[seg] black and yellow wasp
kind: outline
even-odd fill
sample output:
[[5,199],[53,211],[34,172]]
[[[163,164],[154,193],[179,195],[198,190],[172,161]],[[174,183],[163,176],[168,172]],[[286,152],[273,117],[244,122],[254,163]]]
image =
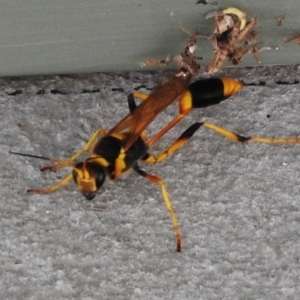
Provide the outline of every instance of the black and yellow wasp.
[[[168,149],[157,156],[153,156],[148,152],[150,147],[194,108],[199,108],[217,104],[238,92],[243,86],[242,82],[229,78],[212,78],[199,80],[189,85],[191,73],[185,69],[181,69],[175,76],[148,95],[136,92],[128,96],[129,114],[107,132],[101,128],[97,130],[83,148],[67,160],[61,160],[34,155],[11,152],[19,155],[47,160],[55,164],[44,167],[40,171],[55,171],[64,167],[72,168],[72,172],[59,182],[45,189],[29,189],[28,193],[43,194],[48,194],[68,184],[73,178],[80,192],[89,200],[93,199],[106,180],[114,180],[131,169],[152,182],[160,186],[165,204],[171,215],[176,241],[176,251],[181,252],[181,236],[176,216],[165,185],[162,179],[146,172],[140,168],[138,162],[155,163],[162,161],[185,144],[192,135],[202,126],[210,129],[234,141],[241,142],[253,141],[265,143],[299,143],[300,139],[276,139],[253,137],[244,137],[224,129],[214,124],[206,122],[198,122],[189,127]],[[168,124],[150,139],[146,137],[145,131],[151,122],[168,106],[178,99],[180,113]],[[83,152],[89,152],[90,156],[82,162],[75,162]],[[134,96],[143,100],[140,105],[136,106]]]

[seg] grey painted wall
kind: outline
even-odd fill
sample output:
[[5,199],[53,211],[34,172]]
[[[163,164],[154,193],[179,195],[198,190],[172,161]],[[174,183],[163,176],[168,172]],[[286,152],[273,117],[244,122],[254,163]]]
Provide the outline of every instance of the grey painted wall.
[[[15,75],[67,73],[105,71],[140,70],[138,63],[146,60],[163,58],[168,54],[175,54],[180,53],[188,36],[178,28],[178,20],[191,29],[199,29],[204,33],[211,33],[213,24],[212,20],[205,20],[205,15],[216,9],[224,9],[230,6],[235,6],[246,12],[250,18],[256,15],[259,20],[259,25],[256,29],[260,36],[260,46],[268,46],[273,49],[262,53],[263,64],[290,64],[299,63],[299,45],[295,42],[288,44],[283,44],[283,39],[287,36],[300,32],[298,17],[300,9],[300,2],[295,0],[281,1],[277,0],[263,1],[258,0],[248,1],[233,1],[219,0],[218,6],[208,5],[195,5],[196,0],[175,0],[153,1],[131,0],[124,1],[116,0],[103,1],[99,0],[80,1],[68,0],[30,0],[26,1],[18,0],[1,1],[0,2],[0,76]],[[204,64],[208,63],[212,56],[212,49],[210,43],[204,39],[199,42],[198,55],[204,57]],[[247,65],[256,65],[257,63],[253,57],[249,56],[243,63]],[[285,15],[282,27],[277,27],[276,16]]]

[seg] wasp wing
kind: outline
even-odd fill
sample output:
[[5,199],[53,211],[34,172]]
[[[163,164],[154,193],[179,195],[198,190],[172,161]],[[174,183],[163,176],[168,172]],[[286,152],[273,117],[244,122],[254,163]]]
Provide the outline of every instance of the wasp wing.
[[108,132],[108,135],[115,133],[119,133],[126,130],[127,133],[124,142],[124,146],[125,150],[127,150],[156,117],[160,113],[175,101],[184,91],[188,85],[191,78],[191,74],[187,71],[181,71],[168,81],[156,89],[132,112],[125,117]]

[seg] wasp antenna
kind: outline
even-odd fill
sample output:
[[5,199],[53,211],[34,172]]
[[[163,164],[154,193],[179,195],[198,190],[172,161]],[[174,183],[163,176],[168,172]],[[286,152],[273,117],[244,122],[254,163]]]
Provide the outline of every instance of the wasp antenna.
[[35,158],[51,161],[56,162],[57,160],[52,158],[41,156],[29,154],[22,153],[10,151],[8,152],[11,154],[27,157]]
[[[29,154],[22,153],[10,151],[8,152],[11,154],[27,157],[36,158],[46,160],[57,164],[55,169],[57,169],[57,166],[62,167],[69,167],[74,170],[78,172],[81,171],[73,165],[70,161],[64,161],[48,157],[41,156]],[[49,167],[45,167],[46,170]],[[51,170],[51,167],[50,168]]]

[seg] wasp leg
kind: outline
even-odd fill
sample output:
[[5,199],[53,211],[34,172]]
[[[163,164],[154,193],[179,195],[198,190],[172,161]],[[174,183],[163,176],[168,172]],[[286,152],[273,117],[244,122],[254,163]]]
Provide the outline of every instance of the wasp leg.
[[[103,137],[106,135],[106,131],[102,128],[99,128],[92,136],[90,139],[83,148],[72,156],[71,158],[66,161],[71,162],[72,162],[81,155],[85,152],[90,151],[99,136]],[[131,93],[128,97],[128,105],[130,112],[133,112],[136,108],[137,106],[134,100],[134,96]],[[62,164],[58,163],[52,166],[47,166],[41,169],[41,171],[55,171],[65,166]]]
[[[168,124],[162,129],[153,137],[150,140],[150,141],[146,143],[150,146],[152,145],[159,139],[167,132],[172,128],[182,119],[193,109],[192,104],[190,104],[190,97],[189,93],[185,98],[185,94],[183,94],[179,101],[179,114]],[[142,93],[138,92],[134,92],[132,95],[142,100],[146,100],[149,95]]]
[[254,142],[270,144],[275,144],[300,143],[300,138],[278,138],[260,137],[252,136],[246,137],[230,131],[212,123],[206,122],[196,122],[186,130],[168,149],[156,156],[150,155],[152,154],[147,153],[142,160],[147,163],[151,164],[160,162],[164,160],[169,157],[169,156],[180,148],[185,145],[185,144],[201,126],[209,129],[231,140],[231,141],[243,143],[250,142]]
[[153,137],[150,140],[148,144],[150,148],[151,144],[152,145],[166,133],[172,128],[179,122],[187,115],[190,113],[193,108],[192,103],[191,105],[189,96],[185,97],[185,92],[179,101],[179,114],[168,124],[162,129]]
[[57,183],[45,189],[31,189],[27,190],[27,193],[36,194],[47,194],[51,193],[57,189],[66,185],[70,182],[74,175],[70,174],[63,179]]
[[141,100],[146,100],[149,96],[149,94],[145,94],[140,92],[134,92],[132,93],[134,97],[139,98]]
[[152,154],[147,153],[142,160],[147,163],[152,164],[160,162],[164,160],[170,156],[173,153],[185,145],[186,143],[201,126],[201,123],[196,123],[191,126],[185,131],[183,133],[168,149],[156,156],[150,155]]
[[[190,112],[193,108],[191,101],[191,97],[189,92],[185,92],[180,98],[179,103],[179,114],[168,124],[162,129],[153,137],[148,141],[147,139],[147,145],[148,143],[149,147],[152,145],[159,139],[167,132],[172,128],[182,119],[188,114],[190,113]],[[142,93],[138,92],[134,92],[132,95],[142,100],[146,100],[149,95],[147,94]],[[134,102],[134,98],[130,101]],[[130,105],[134,105],[127,103]]]
[[[106,131],[104,129],[100,128],[99,129],[95,131],[95,132],[90,139],[81,150],[80,150],[67,160],[66,161],[70,163],[72,162],[81,155],[85,152],[90,151],[96,141],[99,137],[100,136],[102,137],[106,135]],[[64,161],[61,162],[63,163],[58,163],[54,165],[50,166],[43,167],[41,170],[42,172],[47,171],[55,171],[65,166],[64,163]]]
[[136,102],[135,104],[134,94],[132,93],[128,95],[127,99],[129,111],[132,113],[137,107]]
[[142,170],[137,166],[133,169],[143,177],[154,183],[159,185],[161,188],[165,204],[169,212],[170,212],[174,230],[176,242],[176,248],[177,252],[181,252],[181,237],[179,227],[174,208],[173,207],[166,188],[164,183],[162,179],[153,175],[149,174]]
[[300,143],[300,138],[295,138],[297,137],[291,138],[278,138],[260,137],[252,136],[246,137],[235,133],[218,126],[212,123],[206,122],[201,122],[200,125],[212,130],[221,135],[235,142],[239,142],[243,143],[250,142],[256,142],[260,143],[275,144],[280,143],[278,144],[295,143]]
[[[131,113],[137,108],[137,107],[134,97],[134,93],[131,93],[127,98],[128,103],[128,107]],[[148,139],[149,140],[145,132],[145,131],[141,133],[141,136],[146,143],[148,143]],[[146,94],[141,94],[144,95],[146,96]]]
[[[193,108],[191,101],[191,96],[189,92],[185,92],[180,98],[179,103],[179,114],[168,124],[162,129],[153,137],[150,140],[150,141],[146,143],[150,146],[149,147],[152,145],[159,139],[167,132],[177,124],[182,119],[188,114],[190,113],[190,112]],[[133,96],[138,98],[142,100],[146,100],[149,95],[143,93],[137,92],[133,92]]]
[[100,128],[96,130],[90,139],[82,149],[72,156],[72,157],[68,160],[73,161],[78,157],[85,152],[90,151],[96,141],[99,137],[104,137],[106,134],[106,130],[102,129],[104,128]]

